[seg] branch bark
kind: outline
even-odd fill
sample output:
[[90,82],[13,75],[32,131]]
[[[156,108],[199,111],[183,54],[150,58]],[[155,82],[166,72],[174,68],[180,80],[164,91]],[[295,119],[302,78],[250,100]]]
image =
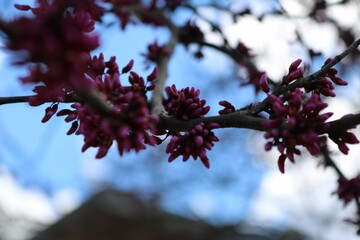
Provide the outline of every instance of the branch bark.
[[256,130],[260,131],[264,131],[263,122],[267,120],[262,118],[247,115],[247,113],[242,111],[238,111],[223,115],[213,116],[202,118],[193,119],[186,121],[181,120],[177,118],[166,116],[162,116],[158,128],[160,130],[185,131],[189,130],[196,126],[197,124],[202,123],[208,124],[211,123],[216,123],[220,125],[220,128],[244,128]]
[[14,96],[12,97],[0,97],[0,105],[10,104],[17,103],[25,103],[25,102],[27,103],[30,96]]
[[[268,120],[263,118],[249,115],[247,111],[238,111],[227,114],[194,119],[186,121],[173,117],[168,116],[163,114],[159,114],[161,119],[157,130],[185,131],[189,130],[198,124],[203,123],[207,124],[212,123],[218,123],[221,128],[242,128],[260,131],[265,131],[262,123]],[[346,115],[339,119],[329,122],[333,131],[339,131],[342,129],[349,129],[349,128],[360,124],[360,113]],[[0,105],[29,102],[28,101],[29,96],[17,96],[13,97],[0,97]],[[86,98],[86,102],[96,102],[93,104],[103,103],[96,97],[95,93],[87,93],[80,99]],[[102,109],[106,112],[102,113],[100,110],[99,114],[109,114],[111,109],[107,110],[108,106],[99,106],[94,108],[98,109]],[[80,100],[70,96],[69,98],[65,99],[64,103],[72,103]],[[50,104],[55,101],[49,101]]]

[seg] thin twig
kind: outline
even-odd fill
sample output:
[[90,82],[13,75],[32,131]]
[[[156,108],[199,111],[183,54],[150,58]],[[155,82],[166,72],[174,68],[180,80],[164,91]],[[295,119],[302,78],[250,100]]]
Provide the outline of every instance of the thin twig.
[[205,46],[211,48],[227,55],[232,58],[235,62],[242,62],[248,68],[251,70],[257,69],[255,65],[246,57],[236,50],[231,48],[227,46],[219,46],[215,44],[209,42],[203,41],[196,42],[201,46]]
[[326,146],[322,146],[324,147],[321,147],[321,151],[324,158],[324,163],[325,167],[332,167],[338,176],[345,179],[347,178],[345,176],[340,169],[334,161],[330,156],[330,155],[327,149],[326,150]]
[[[207,47],[220,52],[226,55],[232,59],[235,63],[239,63],[243,66],[247,68],[249,72],[254,71],[261,72],[255,65],[251,60],[252,57],[255,57],[253,55],[247,56],[236,50],[227,45],[223,45],[221,46],[205,41],[196,41],[198,42],[193,42],[203,47]],[[268,81],[273,85],[277,85],[274,80],[268,77]]]
[[13,97],[0,97],[0,105],[10,104],[17,103],[23,103],[28,102],[28,100],[30,96],[15,96]]
[[[31,96],[18,96],[4,97],[0,97],[0,105],[10,104],[19,103],[28,103],[30,97],[37,96],[35,95]],[[68,95],[63,102],[64,103],[72,103],[77,102],[80,100],[72,95]],[[49,100],[48,103],[58,102],[59,101],[55,99],[53,100]]]

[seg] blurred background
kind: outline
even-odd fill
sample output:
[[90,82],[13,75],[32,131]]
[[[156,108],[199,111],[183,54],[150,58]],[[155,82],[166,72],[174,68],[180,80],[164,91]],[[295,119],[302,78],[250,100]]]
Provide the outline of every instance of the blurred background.
[[[130,153],[120,157],[114,148],[103,160],[95,160],[96,150],[91,149],[81,154],[82,136],[67,136],[66,132],[70,126],[60,118],[54,117],[45,124],[40,123],[47,105],[34,108],[22,103],[0,106],[0,239],[27,239],[54,223],[89,199],[96,193],[105,189],[115,189],[171,213],[219,227],[246,224],[246,231],[256,231],[267,229],[282,232],[290,230],[300,233],[307,239],[356,239],[356,228],[344,222],[345,218],[351,218],[355,211],[354,205],[343,208],[342,204],[333,193],[336,188],[336,173],[318,166],[321,160],[304,154],[295,165],[287,165],[285,175],[277,170],[277,152],[264,152],[264,141],[262,133],[241,129],[225,129],[215,131],[220,140],[208,154],[211,164],[210,170],[203,167],[200,161],[190,160],[184,164],[180,159],[168,164],[165,152],[166,144],[137,153]],[[343,51],[347,44],[339,38],[338,26],[352,33],[355,38],[359,38],[360,5],[358,1],[347,1],[343,4],[336,4],[342,1],[325,1],[332,6],[321,13],[331,17],[332,22],[320,21],[305,17],[317,1],[294,0],[272,1],[235,1],[217,1],[236,10],[251,9],[253,14],[241,16],[235,24],[225,11],[216,11],[210,7],[199,7],[199,13],[220,25],[233,47],[240,41],[250,48],[260,69],[264,71],[273,79],[281,80],[291,62],[298,58],[303,59],[309,73],[318,70],[326,59]],[[192,86],[201,90],[201,95],[211,107],[210,115],[216,115],[220,108],[218,101],[227,100],[238,108],[262,100],[265,95],[255,95],[252,86],[241,86],[238,77],[242,70],[225,56],[212,50],[203,49],[204,58],[200,60],[194,58],[192,54],[197,48],[178,46],[170,63],[168,85],[176,84],[178,88]],[[156,40],[160,43],[166,43],[169,34],[163,29],[131,24],[125,30],[120,32],[116,17],[108,16],[97,29],[101,37],[102,46],[94,54],[104,53],[106,60],[115,54],[120,67],[126,65],[131,58],[136,61],[133,70],[146,76],[152,71],[144,66],[145,58],[140,54],[146,52],[146,46]],[[336,119],[348,113],[359,112],[360,67],[346,60],[344,64],[340,66],[342,77],[349,82],[349,86],[336,89],[337,97],[328,101],[330,110],[336,113],[331,119]],[[22,86],[16,79],[26,73],[26,69],[15,67],[11,64],[14,59],[8,52],[0,48],[0,97],[31,95],[33,86]],[[352,147],[348,156],[335,154],[334,158],[348,177],[354,177],[360,170],[358,162],[359,146]],[[9,19],[25,13],[14,10],[13,1],[1,1],[0,6],[0,16]],[[207,34],[207,40],[216,44],[220,39],[210,29],[209,25],[200,18],[192,18]],[[183,24],[192,14],[185,10],[176,13],[173,20]],[[308,47],[322,54],[314,58],[309,55]],[[287,12],[287,17],[280,14],[268,14],[279,10]],[[21,4],[33,4],[30,0],[17,0]],[[210,1],[192,1],[200,6]],[[337,147],[330,145],[331,149],[336,153]]]

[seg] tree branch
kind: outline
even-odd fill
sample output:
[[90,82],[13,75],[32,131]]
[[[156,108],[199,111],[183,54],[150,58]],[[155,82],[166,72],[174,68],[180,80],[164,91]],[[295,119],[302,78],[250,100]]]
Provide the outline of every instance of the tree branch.
[[[268,120],[260,117],[249,116],[247,111],[237,111],[232,113],[202,118],[192,119],[187,121],[181,120],[177,118],[164,115],[160,115],[161,120],[158,126],[158,130],[186,131],[189,130],[200,123],[218,123],[221,128],[245,128],[260,131],[266,131],[262,125],[262,123]],[[103,115],[107,115],[112,111],[107,104],[97,96],[95,92],[87,91],[81,92],[81,99],[92,105],[94,104],[94,109],[97,109],[98,113]],[[360,124],[360,113],[346,115],[339,119],[329,122],[331,126],[331,131],[340,131],[343,129],[347,129]],[[15,96],[13,97],[0,97],[0,105],[28,102],[29,96]],[[73,96],[68,96],[63,103],[72,103],[80,100]],[[57,100],[49,101],[49,103],[56,102]],[[107,105],[103,107],[102,102]]]
[[[160,115],[161,119],[158,126],[158,130],[185,131],[189,130],[201,122],[206,123],[218,123],[220,126],[220,128],[246,128],[260,131],[264,131],[262,123],[267,120],[259,117],[248,116],[246,111],[238,111],[228,114],[194,119],[186,121],[179,119],[175,117],[171,117],[164,115]],[[102,105],[103,101],[97,96],[96,92],[88,91],[80,92],[81,100],[83,100],[87,103],[91,104],[98,113],[103,115],[107,115],[112,112],[108,105],[104,106]],[[18,96],[14,97],[0,97],[0,105],[10,104],[15,103],[21,103],[28,102],[29,96]],[[75,102],[79,100],[74,97],[70,97],[65,99],[64,103],[70,103]],[[49,101],[49,103],[56,102],[56,100],[52,101]]]
[[10,104],[17,103],[25,103],[25,102],[27,103],[30,96],[15,96],[13,97],[0,97],[0,105]]
[[263,122],[267,120],[262,118],[247,115],[247,112],[241,111],[237,111],[232,113],[222,115],[212,116],[209,117],[192,119],[187,121],[184,121],[174,117],[162,116],[159,125],[157,126],[158,130],[186,131],[190,130],[198,124],[201,123],[209,124],[210,123],[216,123],[220,125],[220,128],[244,128],[256,130],[260,131],[264,131]]

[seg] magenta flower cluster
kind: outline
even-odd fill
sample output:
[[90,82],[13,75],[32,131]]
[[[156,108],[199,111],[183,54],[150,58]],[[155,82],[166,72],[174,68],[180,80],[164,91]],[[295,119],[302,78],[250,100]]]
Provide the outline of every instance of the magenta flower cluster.
[[[102,14],[102,8],[95,4],[95,0],[79,1],[38,1],[38,6],[34,8],[26,5],[14,5],[21,10],[31,10],[35,17],[22,17],[15,19],[8,23],[8,39],[5,46],[10,50],[21,52],[20,59],[17,64],[30,64],[28,75],[21,78],[23,83],[43,83],[34,88],[35,95],[28,100],[33,107],[55,99],[60,102],[65,100],[70,89],[75,88],[79,89],[89,87],[89,81],[84,75],[87,67],[86,63],[89,58],[89,52],[95,49],[99,46],[99,40],[97,35],[92,33],[94,29],[95,20]],[[84,9],[90,10],[88,13]]]
[[[208,124],[200,123],[190,130],[185,132],[183,135],[179,133],[172,134],[168,132],[168,135],[173,135],[165,151],[170,154],[168,161],[170,162],[182,155],[183,157],[183,161],[187,161],[191,155],[195,159],[200,158],[205,167],[209,168],[210,164],[205,150],[210,150],[214,144],[218,139],[215,135],[212,130],[220,126],[217,124]],[[200,90],[196,90],[188,87],[177,91],[176,85],[173,85],[165,88],[167,96],[167,99],[165,99],[164,104],[166,110],[170,116],[174,116],[183,120],[188,120],[198,118],[202,118],[209,112],[210,108],[209,106],[205,106],[206,102],[204,99],[200,99]]]
[[209,168],[210,166],[209,160],[206,154],[206,150],[211,150],[215,142],[220,141],[211,130],[219,127],[219,125],[214,123],[205,125],[204,123],[200,123],[190,130],[185,132],[184,135],[176,135],[171,138],[169,144],[167,145],[166,152],[170,154],[168,161],[170,162],[174,160],[178,157],[182,155],[183,157],[182,159],[184,162],[188,160],[191,155],[195,160],[199,157],[202,162],[206,168]]
[[191,88],[187,87],[177,91],[176,85],[171,86],[165,88],[165,90],[167,95],[167,99],[165,99],[164,104],[165,108],[169,115],[178,117],[183,120],[187,120],[195,118],[201,118],[209,112],[210,108],[209,106],[205,106],[206,100],[200,98],[200,90],[195,90],[195,88]]
[[[328,105],[321,100],[320,94],[327,96],[336,96],[332,91],[334,88],[331,81],[338,85],[346,85],[346,82],[336,76],[338,70],[331,68],[326,74],[318,80],[311,82],[310,87],[305,89],[307,92],[311,92],[310,98],[302,91],[298,88],[287,92],[279,96],[271,94],[266,75],[262,75],[259,82],[262,90],[267,93],[270,104],[269,112],[269,121],[264,122],[263,126],[266,130],[264,137],[271,140],[265,144],[265,150],[269,151],[275,145],[280,153],[278,160],[279,169],[283,173],[285,170],[285,160],[288,159],[292,162],[295,162],[294,154],[301,155],[300,149],[296,146],[302,146],[306,148],[310,154],[315,156],[321,153],[320,144],[320,136],[327,133],[330,139],[337,144],[341,152],[348,154],[348,148],[346,144],[354,144],[359,142],[355,135],[346,129],[335,130],[331,128],[330,124],[325,122],[333,115],[329,112],[325,113],[321,113]],[[283,77],[282,81],[282,85],[286,85],[298,79],[303,77],[304,69],[300,67],[301,59],[297,59],[290,65],[288,74]],[[327,60],[324,65],[328,64],[332,60]]]
[[[111,116],[104,116],[97,114],[95,110],[90,105],[79,102],[71,105],[72,109],[64,109],[58,112],[56,116],[66,116],[65,121],[72,123],[70,128],[68,134],[84,135],[84,144],[81,151],[85,151],[90,147],[98,148],[96,158],[103,158],[115,140],[117,144],[118,151],[120,155],[131,150],[139,151],[146,148],[146,144],[154,146],[158,143],[158,138],[149,132],[154,132],[158,119],[156,116],[150,115],[146,98],[146,92],[152,90],[154,86],[153,82],[156,78],[157,68],[148,76],[146,81],[135,72],[130,72],[128,79],[130,86],[123,86],[120,82],[120,73],[114,56],[106,63],[102,54],[98,57],[94,56],[89,63],[88,73],[104,101],[110,105],[112,110]],[[57,104],[53,104],[47,111],[43,120],[46,121],[57,111]],[[121,73],[126,73],[130,71],[133,65],[132,59],[121,71]]]
[[279,97],[269,94],[268,96],[271,103],[270,120],[263,123],[266,130],[264,137],[269,140],[265,146],[265,150],[269,151],[275,145],[280,153],[278,161],[278,165],[281,172],[284,173],[285,169],[284,165],[286,158],[295,163],[294,154],[300,155],[301,153],[297,146],[304,146],[312,155],[316,155],[320,154],[320,148],[318,144],[319,140],[319,135],[329,130],[330,126],[324,122],[333,114],[329,112],[321,114],[319,113],[328,106],[322,101],[318,93],[312,93],[311,97],[306,100],[303,91],[296,89],[293,91],[288,93],[283,96]]

